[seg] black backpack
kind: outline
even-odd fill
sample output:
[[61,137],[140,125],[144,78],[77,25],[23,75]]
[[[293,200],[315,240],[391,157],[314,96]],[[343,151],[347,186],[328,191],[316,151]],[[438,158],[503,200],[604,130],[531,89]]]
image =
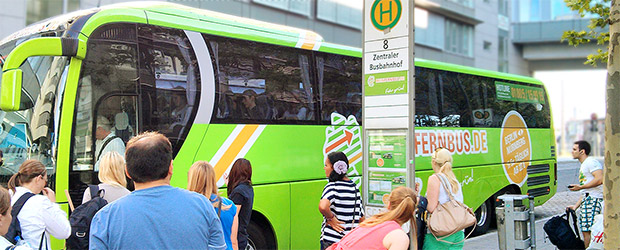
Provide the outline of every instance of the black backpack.
[[15,238],[18,236],[23,239],[21,232],[21,228],[20,223],[18,219],[18,215],[23,206],[28,199],[35,195],[35,194],[28,192],[27,192],[20,197],[13,206],[13,210],[11,212],[12,220],[8,230],[4,237],[13,244],[17,244]]
[[[570,209],[564,215],[551,217],[551,219],[544,224],[543,228],[548,237],[551,242],[561,250],[564,249],[585,249],[585,245],[583,240],[581,239],[577,225],[577,220],[576,215],[574,210]],[[572,218],[574,230],[571,228],[569,220],[572,215]]]
[[416,225],[417,235],[418,249],[422,249],[424,244],[424,238],[427,232],[427,225],[426,221],[428,200],[423,196],[419,196],[419,200],[417,205],[416,218]]
[[68,249],[89,249],[89,234],[91,222],[96,213],[102,208],[107,205],[107,201],[102,198],[105,190],[99,190],[98,185],[89,185],[91,196],[92,199],[80,205],[73,211],[69,217],[69,221],[71,226],[71,234],[66,243]]

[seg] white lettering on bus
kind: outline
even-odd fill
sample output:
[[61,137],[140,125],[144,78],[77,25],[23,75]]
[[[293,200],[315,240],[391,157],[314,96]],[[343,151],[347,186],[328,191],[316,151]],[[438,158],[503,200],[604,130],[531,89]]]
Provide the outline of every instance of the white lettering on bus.
[[472,130],[471,132],[466,130],[416,130],[415,134],[416,146],[416,156],[429,156],[439,147],[445,148],[456,154],[477,154],[488,153],[487,130]]
[[514,143],[506,147],[506,153],[509,154],[521,147],[527,144],[526,143],[524,136]]

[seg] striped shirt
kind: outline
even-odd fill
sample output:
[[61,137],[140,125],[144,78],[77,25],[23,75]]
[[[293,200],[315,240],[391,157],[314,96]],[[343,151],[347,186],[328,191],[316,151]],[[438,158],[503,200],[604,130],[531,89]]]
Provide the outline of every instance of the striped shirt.
[[364,216],[364,211],[362,203],[361,195],[354,182],[350,180],[348,181],[339,181],[326,183],[322,194],[321,199],[326,199],[330,201],[330,210],[338,220],[344,222],[344,232],[340,233],[326,225],[325,218],[323,221],[321,231],[321,240],[333,243],[337,242],[347,233],[358,226],[360,218]]

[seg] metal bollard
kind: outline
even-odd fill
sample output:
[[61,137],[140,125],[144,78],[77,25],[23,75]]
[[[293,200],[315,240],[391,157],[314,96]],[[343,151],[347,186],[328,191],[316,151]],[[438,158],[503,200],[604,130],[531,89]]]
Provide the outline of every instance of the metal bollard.
[[[534,207],[533,197],[525,195],[503,195],[498,197],[498,199],[503,201],[503,206],[496,207],[496,213],[498,232],[499,249],[503,250],[526,249],[530,248],[536,250]],[[527,199],[529,199],[530,209],[526,208],[522,202]],[[529,236],[528,233],[528,221],[529,223]]]

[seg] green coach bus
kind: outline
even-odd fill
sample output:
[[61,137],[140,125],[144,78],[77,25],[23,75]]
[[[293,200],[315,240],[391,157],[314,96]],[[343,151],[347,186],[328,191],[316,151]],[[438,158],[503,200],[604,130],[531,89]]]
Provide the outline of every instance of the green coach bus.
[[[172,186],[186,187],[187,171],[193,162],[206,159],[215,167],[219,185],[224,187],[232,162],[243,156],[252,162],[255,198],[249,231],[251,249],[318,249],[322,217],[316,210],[325,181],[323,159],[330,151],[345,151],[353,167],[348,174],[359,182],[362,174],[362,66],[360,49],[327,43],[314,32],[241,18],[164,2],[141,2],[120,4],[70,13],[31,25],[0,41],[2,80],[0,84],[1,131],[0,148],[4,153],[4,163],[0,168],[0,180],[4,185],[25,159],[38,159],[47,166],[51,186],[56,192],[58,204],[68,211],[69,199],[78,206],[87,184],[99,183],[94,165],[98,144],[95,133],[99,116],[107,118],[115,134],[125,141],[143,131],[159,131],[169,137],[174,147],[174,172]],[[556,188],[555,141],[548,98],[542,83],[536,79],[425,60],[416,60],[416,175],[423,184],[431,173],[430,154],[436,147],[446,147],[454,153],[454,170],[464,189],[465,202],[476,211],[479,221],[476,233],[484,233],[494,221],[494,201],[498,195],[506,193],[533,195],[538,206],[554,195]],[[53,247],[62,249],[63,241],[56,240]],[[391,155],[379,156],[389,164]]]

